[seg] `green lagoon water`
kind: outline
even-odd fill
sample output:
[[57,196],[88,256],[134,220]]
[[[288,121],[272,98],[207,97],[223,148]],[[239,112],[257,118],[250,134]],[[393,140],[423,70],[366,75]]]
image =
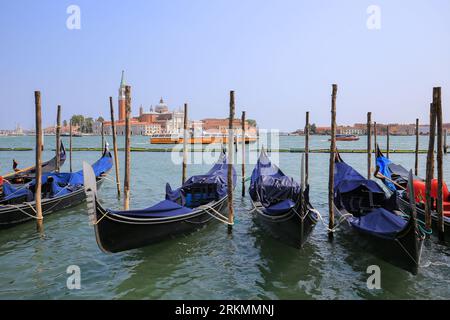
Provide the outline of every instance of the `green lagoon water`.
[[[103,254],[96,244],[93,227],[89,225],[85,204],[47,216],[44,220],[45,236],[43,240],[35,231],[35,224],[31,222],[6,230],[0,230],[0,299],[399,299],[450,299],[450,250],[431,239],[425,243],[419,274],[415,276],[393,266],[360,249],[352,237],[338,231],[332,244],[328,242],[325,227],[319,222],[303,251],[293,249],[268,237],[255,225],[248,196],[242,199],[240,184],[235,191],[236,223],[231,236],[227,235],[226,226],[219,223],[213,223],[193,234],[144,248],[116,254]],[[181,167],[172,162],[170,152],[136,152],[131,154],[131,207],[148,207],[163,198],[166,181],[175,187],[181,181]],[[310,154],[310,169],[311,201],[326,219],[327,215],[328,154]],[[0,175],[9,172],[14,157],[22,168],[34,163],[34,151],[20,152],[0,152]],[[280,165],[285,173],[299,179],[300,153],[279,153]],[[106,207],[119,208],[122,203],[116,199],[114,183],[106,181],[98,194]],[[380,265],[382,290],[369,290],[366,285],[367,276],[366,270],[369,265]],[[78,265],[81,270],[81,290],[69,290],[66,285],[67,275],[66,270],[69,265]],[[34,137],[0,137],[0,147],[34,147]],[[100,152],[73,152],[73,170],[80,170],[82,161],[93,162],[100,156]],[[343,159],[364,174],[366,170],[366,154],[342,154]],[[414,149],[414,137],[391,137],[391,147],[397,149]],[[281,137],[280,148],[303,148],[303,137]],[[74,138],[74,147],[100,147],[100,137]],[[414,166],[414,154],[392,154],[391,159],[408,167]],[[53,157],[54,137],[45,137],[44,160]],[[329,144],[327,137],[312,136],[311,148],[328,148]],[[366,141],[363,136],[359,142],[338,142],[338,148],[365,148]],[[209,169],[209,164],[187,166],[189,175],[202,173]],[[138,147],[151,147],[146,137],[132,137],[132,145]],[[445,156],[445,178],[450,182],[450,156]],[[420,175],[424,175],[426,154],[420,154]],[[426,149],[427,137],[421,137],[421,148]],[[246,170],[249,176],[253,166],[247,165]],[[68,159],[62,169],[68,171],[69,165]],[[385,144],[385,137],[378,137],[380,143]],[[68,147],[68,137],[62,139]],[[123,153],[119,153],[123,165]],[[123,145],[123,137],[118,138]]]

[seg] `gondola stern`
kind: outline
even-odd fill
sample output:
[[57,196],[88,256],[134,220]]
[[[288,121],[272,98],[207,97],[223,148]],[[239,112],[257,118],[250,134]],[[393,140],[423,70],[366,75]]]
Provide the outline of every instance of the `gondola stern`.
[[103,147],[103,150],[102,157],[107,157],[105,156],[112,158],[112,155],[109,148],[109,144],[106,140],[105,143]]
[[101,237],[101,231],[99,227],[99,223],[102,218],[97,217],[103,217],[107,214],[107,210],[98,202],[97,195],[97,185],[96,178],[95,174],[91,165],[86,162],[83,162],[83,168],[84,186],[86,197],[87,210],[90,224],[94,226],[96,241],[101,251],[105,253],[113,253],[105,248],[102,242]]
[[380,148],[378,142],[376,145],[376,155],[377,159],[379,157],[384,157],[384,156]]
[[415,217],[411,216],[407,226],[406,231],[402,236],[397,239],[399,243],[402,250],[406,251],[408,263],[405,267],[405,269],[414,275],[417,275],[419,271],[422,250],[423,244],[423,237],[420,236],[420,232],[417,227],[417,222]]
[[344,162],[340,155],[340,154],[337,148],[336,148],[334,152],[334,162],[337,163]]
[[65,158],[66,154],[66,150],[63,142],[61,139],[60,144],[60,152],[62,156],[63,154]]
[[410,169],[408,179],[408,184],[410,203],[411,210],[410,211],[408,223],[406,229],[406,233],[399,240],[403,249],[407,251],[412,263],[409,271],[415,275],[418,273],[423,242],[423,236],[421,236],[421,232],[418,226],[416,207],[416,203],[411,199],[414,199],[414,195],[413,174]]
[[83,171],[84,187],[86,195],[87,208],[89,217],[91,222],[94,223],[97,221],[96,216],[97,204],[96,206],[97,188],[96,177],[94,172],[92,166],[86,162],[83,162]]

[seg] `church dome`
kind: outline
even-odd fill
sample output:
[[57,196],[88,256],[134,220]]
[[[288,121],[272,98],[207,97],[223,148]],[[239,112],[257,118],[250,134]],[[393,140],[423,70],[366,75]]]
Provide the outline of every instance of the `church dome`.
[[161,97],[159,104],[158,103],[155,107],[155,112],[160,113],[165,113],[169,111],[169,109],[167,105],[168,104],[165,104],[163,99]]

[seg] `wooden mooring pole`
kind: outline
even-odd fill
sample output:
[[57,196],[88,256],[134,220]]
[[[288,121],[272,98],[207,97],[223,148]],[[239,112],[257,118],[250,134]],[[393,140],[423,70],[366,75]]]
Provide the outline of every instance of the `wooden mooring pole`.
[[115,171],[116,179],[117,195],[119,199],[120,197],[121,192],[120,189],[120,179],[119,170],[118,149],[116,136],[115,119],[114,114],[113,99],[114,98],[110,97],[109,96],[110,107],[111,127],[111,131],[113,142],[114,157]]
[[233,129],[233,123],[235,112],[235,95],[234,91],[230,91],[229,119],[228,151],[228,159],[227,182],[228,204],[228,233],[232,233],[232,226],[234,222],[233,194],[233,158],[234,160],[233,151],[234,134]]
[[373,153],[375,154],[374,157],[374,166],[376,169],[376,157],[377,159],[376,155],[377,139],[377,122],[374,122],[373,126],[374,134],[374,142]]
[[104,124],[102,120],[101,125],[101,151],[102,153],[105,146],[104,130]]
[[[373,126],[374,134],[374,145],[373,152],[376,153],[377,139],[377,122],[374,122]],[[375,157],[375,163],[376,161],[376,155]]]
[[309,137],[310,133],[309,116],[309,111],[306,112],[305,127],[304,131],[305,137],[305,180],[305,187],[308,185],[309,181],[308,182],[309,176]]
[[328,238],[332,242],[334,235],[332,231],[334,227],[334,173],[336,150],[336,102],[337,88],[337,84],[333,84],[332,87],[331,115],[331,141],[330,148],[329,177],[328,196],[329,218],[329,227]]
[[387,142],[386,151],[387,158],[389,158],[390,144],[390,128],[389,123],[386,128],[387,131],[386,144]]
[[418,170],[419,152],[419,120],[417,117],[416,119],[415,133],[416,137],[415,152],[415,175],[418,176]]
[[60,172],[60,165],[61,167],[60,158],[60,147],[61,141],[60,137],[61,131],[61,107],[59,104],[57,107],[57,115],[56,134],[56,149],[55,147],[56,153],[56,172]]
[[130,125],[131,103],[131,87],[126,85],[125,90],[125,95],[126,99],[125,112],[126,117],[125,118],[125,166],[124,187],[124,210],[129,210],[130,192]]
[[425,222],[427,230],[431,230],[432,224],[431,212],[433,209],[433,205],[434,201],[431,197],[431,182],[433,178],[434,174],[434,147],[435,143],[436,123],[436,115],[434,103],[430,103],[430,122],[429,139],[427,156],[426,171],[426,186],[425,195],[426,199],[425,204]]
[[183,132],[183,149],[182,170],[182,183],[183,185],[186,180],[187,170],[187,154],[188,138],[189,140],[188,133],[188,105],[186,102],[184,105],[184,111]]
[[69,122],[69,132],[70,130],[69,137],[69,163],[70,171],[71,173],[73,169],[72,168],[72,119],[70,119]]
[[443,136],[442,114],[441,93],[441,87],[434,87],[433,90],[433,99],[435,106],[436,111],[437,133],[437,169],[438,189],[437,202],[438,226],[438,237],[440,241],[444,241],[444,222],[443,199]]
[[43,232],[43,217],[41,201],[42,179],[42,163],[41,159],[42,151],[42,133],[41,102],[41,98],[40,91],[35,91],[35,122],[36,140],[36,144],[35,151],[36,149],[35,170],[35,205],[36,213],[37,231],[41,233]]
[[246,138],[246,129],[245,125],[246,119],[246,112],[244,111],[242,111],[241,123],[242,137],[242,197],[245,197],[245,190],[246,192],[245,183],[245,162],[246,164],[245,158]]
[[372,165],[371,161],[372,147],[371,142],[372,144],[371,133],[372,135],[371,124],[371,112],[368,112],[367,115],[367,179],[371,179],[371,165]]

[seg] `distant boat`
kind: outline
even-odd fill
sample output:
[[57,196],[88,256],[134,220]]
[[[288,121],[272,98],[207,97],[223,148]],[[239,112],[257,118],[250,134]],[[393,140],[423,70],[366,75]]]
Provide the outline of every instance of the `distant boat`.
[[[189,137],[188,140],[188,144],[211,144],[216,143],[216,144],[220,143],[224,144],[228,143],[228,136],[221,134],[202,134],[204,135]],[[156,134],[151,136],[150,141],[151,144],[183,144],[184,140],[183,136],[178,134]],[[245,143],[247,144],[252,142],[256,142],[256,137],[250,136],[245,136]],[[242,137],[234,137],[239,144],[243,141]]]
[[[355,135],[347,134],[337,134],[336,137],[336,141],[355,141],[359,140],[359,137]],[[331,140],[330,138],[329,141]]]
[[[77,132],[78,133],[72,133],[72,137],[82,137],[82,134]],[[61,136],[65,137],[69,137],[70,135],[70,133],[62,133]]]

